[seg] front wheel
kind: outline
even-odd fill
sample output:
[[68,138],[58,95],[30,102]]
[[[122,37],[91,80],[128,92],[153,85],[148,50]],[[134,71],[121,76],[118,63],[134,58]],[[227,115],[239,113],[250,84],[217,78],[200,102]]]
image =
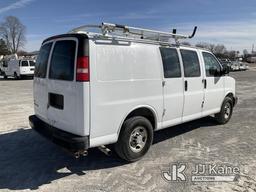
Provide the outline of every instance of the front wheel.
[[233,111],[233,103],[231,98],[230,97],[226,97],[223,102],[221,109],[221,111],[219,113],[215,114],[215,119],[216,119],[218,123],[222,124],[226,124],[230,119],[232,115]]
[[14,79],[17,79],[15,80],[19,79],[19,77],[15,71],[14,74]]
[[126,120],[123,125],[120,133],[118,141],[115,145],[115,150],[119,157],[129,162],[133,162],[138,160],[140,159],[146,154],[150,147],[152,143],[153,139],[153,128],[149,120],[144,117],[140,116],[135,116],[137,117],[132,117]]

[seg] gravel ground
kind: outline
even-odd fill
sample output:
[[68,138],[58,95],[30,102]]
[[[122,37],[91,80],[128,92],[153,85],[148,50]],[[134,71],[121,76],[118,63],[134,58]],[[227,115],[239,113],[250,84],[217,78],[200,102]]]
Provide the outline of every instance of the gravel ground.
[[[196,192],[205,191],[209,192],[218,191],[228,192],[233,191],[251,192],[256,191],[256,133],[255,129],[256,87],[256,69],[251,71],[230,73],[237,81],[237,94],[239,98],[239,102],[234,111],[233,116],[229,123],[225,125],[217,125],[211,117],[205,118],[157,132],[154,139],[154,143],[147,155],[141,160],[134,163],[126,164],[113,155],[108,157],[96,149],[91,149],[87,157],[76,159],[40,136],[29,128],[27,119],[29,115],[33,113],[32,80],[0,80],[0,191],[28,191],[32,190],[61,192],[80,191],[169,191]],[[236,182],[193,182],[189,180],[185,182],[166,182],[162,177],[162,171],[168,171],[169,165],[178,162],[184,162],[189,166],[186,172],[188,177],[194,165],[198,163],[205,164],[226,164],[240,167],[240,172]]]

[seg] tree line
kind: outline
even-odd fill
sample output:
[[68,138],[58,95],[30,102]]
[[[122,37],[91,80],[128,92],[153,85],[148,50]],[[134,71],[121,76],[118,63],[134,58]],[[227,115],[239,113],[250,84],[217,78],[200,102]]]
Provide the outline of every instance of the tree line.
[[[216,55],[216,57],[224,59],[230,58],[228,59],[235,60],[237,58],[240,53],[239,51],[235,51],[235,50],[228,51],[224,44],[217,44],[217,45],[209,43],[201,42],[196,44],[195,45],[195,46],[201,48],[206,49],[210,51]],[[180,44],[187,45],[191,45],[191,44],[187,42],[183,42]]]
[[17,17],[11,16],[7,16],[1,24],[0,22],[0,55],[5,55],[17,53],[19,51],[24,47],[26,41],[25,34],[26,28]]

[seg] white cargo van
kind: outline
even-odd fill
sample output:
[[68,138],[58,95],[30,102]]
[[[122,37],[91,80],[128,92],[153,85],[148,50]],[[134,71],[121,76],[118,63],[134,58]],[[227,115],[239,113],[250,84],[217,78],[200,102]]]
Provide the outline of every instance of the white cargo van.
[[102,33],[91,33],[84,30],[85,26],[74,30],[67,34],[55,36],[47,39],[43,42],[36,64],[34,83],[34,103],[35,115],[29,117],[31,127],[54,142],[78,154],[85,154],[89,148],[104,146],[114,144],[117,154],[122,158],[128,161],[135,161],[141,158],[148,150],[152,143],[154,132],[172,126],[211,115],[215,116],[217,121],[222,124],[227,123],[231,117],[233,108],[237,100],[235,92],[235,80],[227,75],[227,72],[212,53],[206,50],[190,47],[180,46],[177,41],[173,46],[168,39],[175,37],[176,41],[187,36],[117,25],[104,23],[99,26],[88,26],[101,28]]
[[34,73],[35,65],[35,61],[26,59],[13,59],[9,60],[3,60],[2,62],[2,66],[0,67],[2,75],[4,76],[4,78],[10,77],[14,77],[16,79],[20,79],[24,77],[33,77]]

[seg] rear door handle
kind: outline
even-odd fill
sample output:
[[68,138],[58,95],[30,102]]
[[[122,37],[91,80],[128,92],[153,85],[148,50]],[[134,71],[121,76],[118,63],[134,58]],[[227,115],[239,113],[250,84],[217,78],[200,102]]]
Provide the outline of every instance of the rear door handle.
[[188,83],[186,79],[184,83],[185,89],[186,92],[188,88]]

